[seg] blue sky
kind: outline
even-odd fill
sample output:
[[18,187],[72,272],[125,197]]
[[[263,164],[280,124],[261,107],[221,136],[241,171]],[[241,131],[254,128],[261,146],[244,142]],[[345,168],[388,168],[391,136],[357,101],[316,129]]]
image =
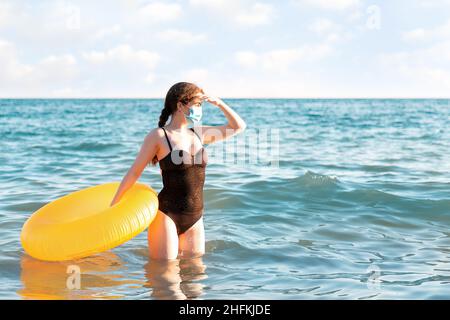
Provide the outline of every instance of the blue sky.
[[354,0],[289,0],[281,1],[247,0],[216,0],[152,1],[134,0],[64,1],[0,0],[0,97],[121,97],[163,98],[171,85],[179,81],[190,81],[198,84],[210,94],[222,97],[321,97],[450,97],[450,0],[394,0],[376,1]]

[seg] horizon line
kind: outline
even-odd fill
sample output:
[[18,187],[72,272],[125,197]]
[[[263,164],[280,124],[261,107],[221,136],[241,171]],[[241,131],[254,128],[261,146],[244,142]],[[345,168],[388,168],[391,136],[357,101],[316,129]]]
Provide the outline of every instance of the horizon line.
[[[220,97],[220,99],[228,99],[232,100],[237,99],[263,99],[274,100],[278,99],[305,100],[345,100],[349,99],[360,100],[388,100],[386,99],[397,100],[450,100],[450,97]],[[46,100],[104,100],[108,99],[119,100],[164,100],[166,97],[0,97],[0,100],[39,100],[37,99]]]

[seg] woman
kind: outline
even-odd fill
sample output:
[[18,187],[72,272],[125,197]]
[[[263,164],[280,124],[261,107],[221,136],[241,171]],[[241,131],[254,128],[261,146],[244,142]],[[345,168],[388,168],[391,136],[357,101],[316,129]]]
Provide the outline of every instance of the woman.
[[[226,139],[244,130],[246,125],[239,115],[220,99],[205,95],[203,90],[194,84],[186,82],[179,82],[171,87],[166,96],[163,109],[160,116],[158,127],[150,131],[145,138],[139,153],[133,164],[123,179],[111,203],[113,206],[138,179],[146,166],[150,161],[154,165],[159,161],[163,182],[163,188],[158,195],[159,209],[155,218],[148,229],[148,238],[151,259],[176,259],[178,255],[193,257],[203,255],[205,251],[205,241],[203,219],[203,190],[207,160],[207,154],[203,144],[208,144]],[[206,101],[221,109],[229,123],[219,126],[200,126],[199,122],[202,115],[202,101]]]

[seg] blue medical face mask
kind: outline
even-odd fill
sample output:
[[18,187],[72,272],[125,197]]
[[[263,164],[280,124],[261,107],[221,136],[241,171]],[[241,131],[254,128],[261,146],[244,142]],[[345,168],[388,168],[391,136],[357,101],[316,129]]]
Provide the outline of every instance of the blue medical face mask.
[[197,123],[201,120],[202,116],[202,107],[201,107],[194,106],[189,108],[189,113],[187,114],[185,114],[185,116],[187,120],[190,125],[193,125]]

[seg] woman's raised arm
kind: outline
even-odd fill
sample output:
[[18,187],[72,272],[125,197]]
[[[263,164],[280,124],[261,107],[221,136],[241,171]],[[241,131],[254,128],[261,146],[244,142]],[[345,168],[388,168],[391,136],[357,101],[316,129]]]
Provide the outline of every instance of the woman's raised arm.
[[209,102],[214,105],[221,109],[228,121],[228,123],[223,125],[217,126],[201,126],[200,130],[202,135],[203,142],[207,144],[216,142],[222,140],[226,139],[245,130],[246,124],[244,120],[229,106],[223,101],[220,98],[204,95],[203,98],[205,101]]

